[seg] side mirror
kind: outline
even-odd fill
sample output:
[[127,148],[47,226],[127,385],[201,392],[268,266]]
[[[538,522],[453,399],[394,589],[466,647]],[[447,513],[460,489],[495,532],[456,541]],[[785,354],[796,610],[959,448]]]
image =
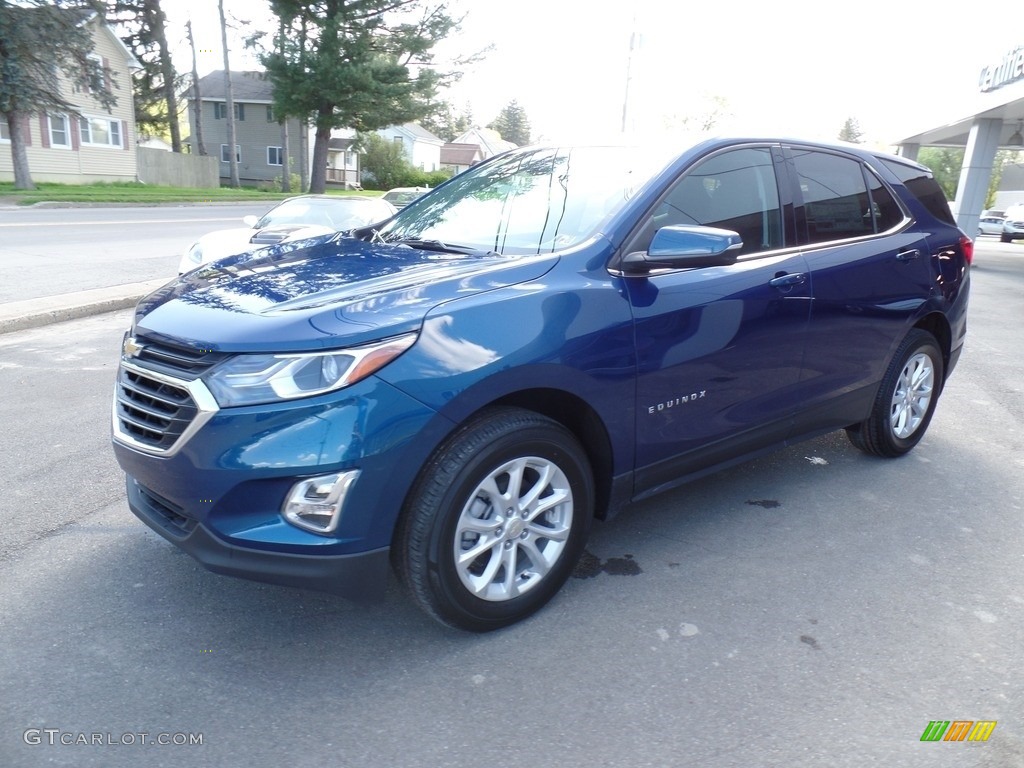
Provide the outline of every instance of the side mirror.
[[658,269],[678,269],[711,266],[720,266],[734,264],[743,244],[742,239],[737,232],[705,226],[673,225],[661,228],[656,232],[646,253],[637,251],[624,256],[621,263],[623,271],[633,273],[643,273]]

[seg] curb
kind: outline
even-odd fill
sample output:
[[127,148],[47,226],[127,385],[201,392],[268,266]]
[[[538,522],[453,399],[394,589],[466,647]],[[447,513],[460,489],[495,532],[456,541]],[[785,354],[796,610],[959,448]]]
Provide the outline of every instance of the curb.
[[0,304],[0,334],[39,327],[68,320],[76,319],[132,307],[142,298],[167,283],[169,279],[162,278],[151,281],[100,288],[60,295]]

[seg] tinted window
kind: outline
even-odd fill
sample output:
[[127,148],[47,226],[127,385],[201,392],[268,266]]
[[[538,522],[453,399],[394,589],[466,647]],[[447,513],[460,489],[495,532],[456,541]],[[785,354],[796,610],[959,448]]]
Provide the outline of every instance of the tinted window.
[[869,170],[866,172],[872,205],[871,207],[875,222],[875,232],[883,232],[893,228],[900,224],[905,217],[904,212],[890,191],[874,173]]
[[875,234],[874,216],[861,164],[855,160],[827,153],[794,149],[794,160],[804,204],[809,242],[814,243]]
[[896,162],[882,158],[878,158],[890,171],[894,173],[907,188],[924,206],[931,214],[941,221],[955,225],[955,220],[950,210],[948,201],[940,186],[929,171],[924,167]]
[[782,247],[782,225],[777,184],[769,148],[744,148],[718,154],[689,169],[656,207],[629,250],[647,250],[654,233],[662,227],[672,225],[705,225],[737,232],[743,240],[742,254]]

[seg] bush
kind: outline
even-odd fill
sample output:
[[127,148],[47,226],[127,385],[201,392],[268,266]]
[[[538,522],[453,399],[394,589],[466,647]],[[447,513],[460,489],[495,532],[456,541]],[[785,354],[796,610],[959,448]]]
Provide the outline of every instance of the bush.
[[[297,194],[301,194],[303,191],[301,188],[301,179],[299,174],[295,173],[291,173],[289,176],[290,184],[290,192]],[[273,191],[278,192],[283,192],[283,183],[282,176],[278,175],[273,179],[272,186]]]

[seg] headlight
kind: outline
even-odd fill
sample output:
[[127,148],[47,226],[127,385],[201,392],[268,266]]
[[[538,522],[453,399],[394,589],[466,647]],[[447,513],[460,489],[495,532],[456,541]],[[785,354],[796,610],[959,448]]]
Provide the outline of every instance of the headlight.
[[227,360],[215,367],[202,378],[220,405],[224,407],[258,404],[318,395],[350,385],[372,374],[407,350],[416,341],[417,333],[411,333],[366,345],[345,349],[310,353],[242,354]]
[[201,244],[198,242],[191,246],[187,254],[188,259],[196,264],[202,264],[202,249]]

